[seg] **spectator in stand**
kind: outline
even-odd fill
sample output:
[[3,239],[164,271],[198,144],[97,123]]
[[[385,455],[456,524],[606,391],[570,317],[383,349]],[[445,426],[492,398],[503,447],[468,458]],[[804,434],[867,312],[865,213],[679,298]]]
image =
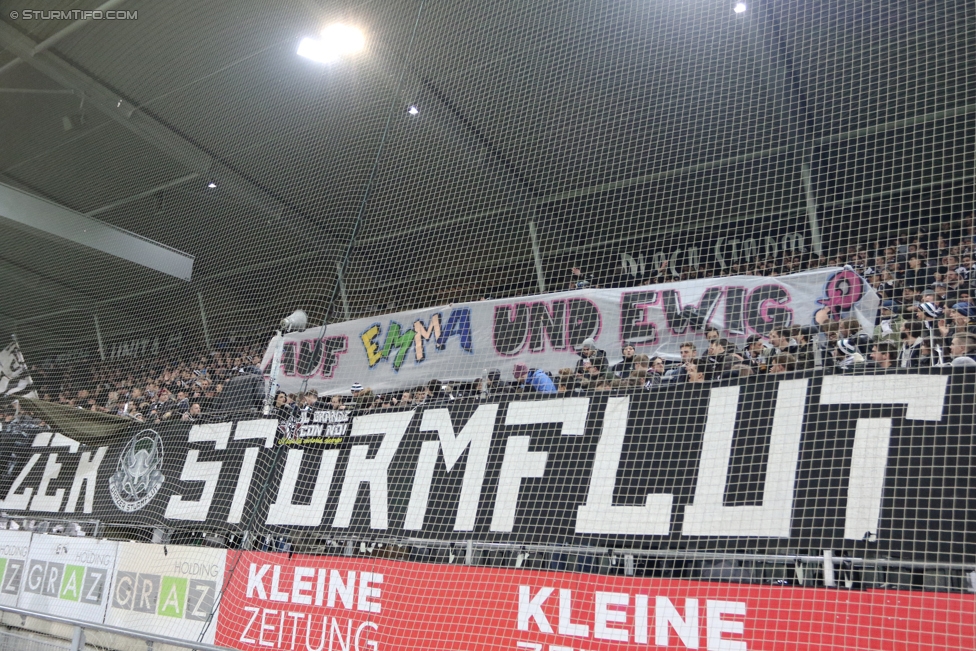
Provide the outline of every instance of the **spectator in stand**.
[[[965,331],[954,336],[951,342],[951,354],[953,366],[972,365],[976,364],[976,335]],[[960,363],[965,359],[972,360],[973,364],[968,363],[964,364]]]
[[786,353],[778,353],[773,355],[769,362],[769,369],[768,373],[773,374],[780,374],[794,371],[796,367],[796,359],[792,354]]
[[700,360],[696,359],[692,359],[684,363],[683,368],[684,368],[683,381],[690,383],[702,383],[706,381],[704,373],[700,369]]
[[431,397],[426,385],[416,386],[412,392],[413,404],[416,406],[421,406],[427,403]]
[[373,390],[369,387],[362,387],[354,393],[354,403],[356,408],[361,411],[365,411],[372,408],[375,397]]
[[180,391],[177,395],[176,406],[175,410],[177,414],[181,415],[189,411],[190,405],[189,397],[186,391]]
[[201,405],[198,403],[192,403],[190,406],[188,411],[182,415],[181,420],[189,422],[200,422],[203,418]]
[[874,364],[871,367],[884,370],[897,368],[898,347],[895,342],[889,340],[885,340],[879,342],[873,346],[871,357]]
[[900,302],[901,310],[901,314],[911,314],[913,309],[919,304],[919,294],[915,288],[906,286],[903,290]]
[[646,354],[638,354],[634,360],[634,369],[627,379],[626,386],[633,387],[639,387],[645,390],[649,390],[657,386],[662,380],[663,360],[659,357],[655,357],[653,361],[659,363],[658,369],[662,370],[655,370],[652,366],[652,362]]
[[767,359],[770,355],[771,345],[764,342],[761,335],[755,334],[749,336],[746,341],[746,344],[741,354],[745,362],[756,372],[765,371],[767,366]]
[[878,341],[890,339],[893,340],[897,338],[901,330],[901,326],[904,321],[903,317],[894,313],[894,308],[890,302],[881,305],[880,314],[880,320],[874,331],[874,340]]
[[360,395],[364,390],[364,386],[360,383],[356,382],[351,385],[350,391],[353,401],[357,401],[357,400]]
[[790,331],[786,328],[777,328],[770,331],[769,340],[775,350],[774,354],[783,353],[788,353],[794,356],[799,348],[796,341],[790,339]]
[[953,268],[947,271],[945,282],[946,294],[946,304],[953,304],[959,301],[959,293],[966,287],[959,275]]
[[593,274],[584,272],[580,267],[573,267],[571,270],[571,276],[568,289],[572,290],[596,287],[596,279]]
[[432,379],[428,381],[426,388],[427,388],[428,402],[435,401],[454,400],[453,389],[450,385],[442,382],[438,379]]
[[634,370],[634,359],[636,352],[634,346],[629,344],[622,347],[622,360],[612,366],[611,371],[616,378],[624,378],[629,377],[631,371]]
[[730,344],[727,339],[716,337],[710,341],[707,351],[707,356],[701,363],[700,368],[704,375],[706,381],[713,381],[721,378],[725,375],[730,372],[733,365],[737,361],[732,355],[727,352],[730,348]]
[[893,300],[895,296],[897,286],[896,281],[892,272],[886,269],[882,272],[880,282],[878,288],[878,292],[882,301]]
[[592,365],[597,367],[601,373],[606,373],[608,369],[608,364],[605,351],[598,349],[596,343],[591,337],[582,342],[579,354],[580,359],[577,361],[575,373],[579,378],[588,373],[583,367]]
[[705,327],[704,332],[706,340],[709,344],[720,338],[720,333],[718,329],[713,326],[709,325]]
[[501,379],[501,374],[500,370],[495,368],[485,370],[485,378],[482,384],[482,398],[488,398],[497,395],[506,391],[508,387],[507,383]]
[[557,392],[561,394],[576,392],[578,386],[578,381],[574,374],[574,369],[570,368],[564,368],[559,370],[557,381]]
[[855,338],[845,338],[838,342],[836,349],[840,354],[841,358],[835,361],[836,367],[841,370],[846,370],[851,369],[857,364],[864,365],[865,359],[858,346]]
[[923,338],[927,339],[931,346],[932,360],[934,365],[941,365],[943,361],[943,357],[941,341],[941,335],[939,330],[940,322],[944,326],[943,309],[933,302],[922,302],[916,310],[916,318],[923,324],[924,328]]
[[921,363],[921,347],[923,342],[924,326],[920,321],[903,321],[901,328],[900,336],[902,344],[898,359],[898,365],[902,368],[918,368]]
[[956,270],[957,274],[967,282],[971,281],[973,278],[973,257],[970,253],[962,256],[962,260],[960,265]]
[[519,362],[514,365],[513,370],[513,376],[517,382],[524,386],[526,389],[540,393],[552,394],[557,393],[556,386],[545,372],[540,369],[530,369],[526,364]]
[[976,334],[976,322],[970,317],[974,310],[972,306],[968,303],[956,303],[952,307],[945,309],[944,314],[948,319],[938,322],[939,332],[945,341],[944,347],[949,347],[952,338],[957,334],[965,332]]
[[612,373],[601,371],[600,367],[591,363],[587,359],[583,363],[584,367],[582,376],[577,376],[580,388],[584,390],[593,390],[606,381],[614,379]]
[[318,395],[316,391],[312,390],[308,390],[302,394],[296,410],[297,415],[301,417],[304,422],[311,422],[313,412],[320,408],[318,404]]
[[755,374],[753,367],[745,363],[735,363],[732,368],[732,373],[731,377],[745,378]]
[[698,355],[696,346],[693,342],[687,341],[680,344],[679,351],[681,359],[681,364],[666,371],[664,377],[665,380],[674,381],[685,381],[685,376],[687,372],[686,365],[689,361],[693,361],[697,359]]
[[275,399],[274,405],[271,416],[272,415],[280,420],[287,420],[293,416],[294,412],[289,404],[287,395],[283,392],[277,392]]
[[650,360],[650,365],[649,372],[657,376],[657,380],[653,383],[656,384],[663,380],[666,369],[666,365],[664,360],[662,357],[656,356]]
[[904,283],[905,287],[920,288],[927,286],[933,280],[929,277],[928,272],[922,260],[918,254],[908,256],[908,268],[904,274]]

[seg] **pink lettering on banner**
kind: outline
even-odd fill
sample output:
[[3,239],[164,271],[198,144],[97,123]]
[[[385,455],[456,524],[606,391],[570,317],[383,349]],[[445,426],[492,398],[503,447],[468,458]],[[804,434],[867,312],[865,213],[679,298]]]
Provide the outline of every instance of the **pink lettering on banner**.
[[746,300],[746,322],[749,330],[767,337],[774,328],[792,325],[794,314],[790,306],[792,298],[787,287],[779,284],[765,284],[757,287],[750,292]]
[[620,295],[620,330],[619,334],[621,345],[643,346],[656,344],[658,340],[658,324],[650,317],[649,308],[660,306],[660,293],[655,290],[640,290],[642,291],[625,292]]
[[[330,380],[334,375],[340,361],[339,356],[348,351],[348,335],[332,335],[322,338],[304,339],[300,341],[285,341],[283,348],[280,372],[284,377],[295,377],[308,378],[317,377]],[[267,377],[270,370],[270,360],[261,371]]]
[[281,361],[281,373],[286,376],[290,377],[295,376],[296,372],[297,346],[296,342],[290,341],[284,343]]
[[598,338],[602,329],[602,316],[599,308],[592,300],[584,298],[570,298],[548,301],[536,301],[495,306],[492,321],[492,340],[495,353],[500,356],[514,356],[526,349],[534,353],[546,352],[547,344],[554,352],[578,348],[586,338]]
[[830,316],[832,320],[838,320],[856,304],[864,295],[862,278],[854,271],[847,268],[830,276],[824,286],[823,292],[824,296],[816,302],[830,309]]
[[272,648],[296,651],[331,649],[386,651],[413,649],[599,649],[645,651],[649,648],[790,651],[798,649],[840,651],[855,647],[931,651],[971,647],[976,635],[976,599],[975,595],[893,590],[851,590],[660,579],[416,563],[387,560],[228,551],[228,566],[238,570],[228,574],[217,620],[216,645],[250,651]]

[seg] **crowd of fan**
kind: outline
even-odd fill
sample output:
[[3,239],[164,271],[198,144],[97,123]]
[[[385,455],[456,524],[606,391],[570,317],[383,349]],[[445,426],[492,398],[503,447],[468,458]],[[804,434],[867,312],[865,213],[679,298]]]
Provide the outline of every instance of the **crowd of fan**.
[[[729,266],[728,274],[775,275],[812,268],[849,266],[867,279],[881,297],[881,311],[874,328],[865,330],[855,318],[836,320],[825,307],[812,325],[779,327],[764,336],[751,335],[740,349],[713,328],[704,328],[704,338],[682,344],[680,362],[636,353],[635,346],[625,345],[615,363],[591,340],[584,341],[575,360],[555,372],[516,363],[509,381],[498,368],[487,370],[479,380],[458,382],[434,380],[420,386],[381,395],[356,383],[347,395],[320,399],[315,392],[277,394],[272,413],[285,419],[312,408],[365,411],[477,396],[481,397],[530,392],[560,394],[596,391],[649,390],[679,382],[708,382],[729,378],[822,368],[827,372],[878,372],[890,369],[976,364],[976,303],[972,299],[972,285],[976,283],[973,254],[976,231],[971,216],[937,230],[901,234],[892,241],[850,246],[827,257],[798,252]],[[258,364],[265,345],[259,343],[224,347],[177,361],[160,355],[154,359],[79,365],[73,372],[63,367],[31,369],[43,400],[154,424],[174,419],[196,421],[216,412],[228,382],[242,375],[251,375],[251,387],[262,385]],[[684,268],[672,275],[665,264],[643,277],[616,276],[603,284],[617,286],[696,278],[714,274],[708,268]],[[573,267],[569,288],[599,286],[595,278]],[[248,409],[259,409],[261,389],[254,389],[243,399]]]
[[[976,281],[973,257],[976,232],[973,215],[956,222],[944,224],[941,230],[904,232],[891,241],[848,246],[827,256],[794,252],[729,266],[724,273],[773,276],[824,267],[850,267],[867,280],[882,299],[880,313],[873,329],[864,329],[856,318],[835,319],[825,307],[812,325],[779,327],[764,336],[751,335],[740,350],[714,328],[704,328],[705,342],[689,341],[680,346],[680,362],[637,353],[635,346],[625,345],[616,364],[591,340],[584,341],[574,363],[555,372],[515,363],[511,380],[503,379],[500,369],[490,369],[476,382],[443,382],[435,379],[422,386],[399,392],[378,395],[356,383],[346,397],[334,396],[322,402],[314,391],[299,395],[278,394],[275,412],[283,418],[313,407],[364,411],[467,397],[531,392],[558,394],[598,391],[649,390],[679,382],[704,382],[762,374],[776,374],[820,368],[827,372],[880,372],[901,368],[976,365],[976,303],[972,299],[972,286]],[[607,286],[620,287],[714,276],[714,267],[683,268],[671,274],[666,261],[657,269],[633,276],[619,266],[604,282],[574,266],[566,289]]]
[[926,288],[945,289],[947,296],[967,287],[973,266],[973,251],[976,238],[976,211],[959,220],[943,222],[938,229],[920,228],[912,232],[903,232],[891,239],[843,245],[820,254],[809,251],[780,251],[771,255],[756,255],[747,260],[739,260],[720,266],[716,261],[701,262],[695,266],[683,264],[673,268],[666,258],[657,266],[628,267],[619,259],[611,269],[589,270],[582,264],[571,269],[565,289],[597,288],[601,287],[618,288],[722,276],[746,275],[771,277],[785,275],[818,268],[834,268],[849,265],[863,275],[877,289],[895,297],[907,287],[919,292]]
[[[264,350],[261,343],[234,345],[226,342],[213,352],[193,354],[181,359],[163,354],[149,358],[91,362],[87,360],[76,365],[31,366],[30,371],[39,399],[67,406],[152,423],[174,420],[198,421],[217,408],[227,384],[243,374],[261,373],[257,368]],[[11,420],[15,407],[8,407],[5,419]]]
[[[766,374],[782,374],[819,368],[826,372],[855,373],[882,373],[904,368],[927,368],[945,366],[976,368],[976,321],[962,314],[969,310],[957,304],[947,336],[932,327],[932,319],[903,320],[900,324],[886,318],[877,328],[878,338],[862,331],[856,318],[814,326],[795,326],[773,330],[767,339],[752,334],[740,350],[713,328],[706,329],[707,348],[700,350],[695,342],[687,341],[680,346],[681,361],[670,362],[661,357],[638,354],[634,346],[623,346],[620,361],[611,364],[606,352],[591,339],[584,341],[573,366],[562,368],[555,374],[516,362],[510,380],[503,379],[500,369],[490,369],[477,381],[443,383],[435,378],[422,386],[396,393],[378,394],[360,384],[353,384],[348,396],[334,395],[321,399],[315,390],[298,395],[278,392],[273,414],[282,419],[299,418],[301,413],[319,409],[348,410],[362,413],[395,407],[430,405],[465,397],[498,398],[520,394],[574,394],[609,391],[648,391],[683,383],[701,383]],[[924,306],[917,311],[927,318]]]

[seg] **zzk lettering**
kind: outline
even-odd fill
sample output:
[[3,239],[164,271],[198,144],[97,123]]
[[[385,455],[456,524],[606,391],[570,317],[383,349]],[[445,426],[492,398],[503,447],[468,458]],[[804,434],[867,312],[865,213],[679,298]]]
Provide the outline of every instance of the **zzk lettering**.
[[426,345],[433,339],[435,350],[444,351],[451,337],[458,337],[461,349],[469,353],[473,352],[470,307],[453,309],[445,322],[440,312],[433,314],[425,325],[423,319],[417,319],[409,326],[393,321],[389,322],[382,345],[379,338],[384,334],[381,323],[375,323],[360,335],[369,367],[372,368],[384,360],[390,360],[394,371],[398,371],[411,353],[415,363],[422,363],[428,356]]

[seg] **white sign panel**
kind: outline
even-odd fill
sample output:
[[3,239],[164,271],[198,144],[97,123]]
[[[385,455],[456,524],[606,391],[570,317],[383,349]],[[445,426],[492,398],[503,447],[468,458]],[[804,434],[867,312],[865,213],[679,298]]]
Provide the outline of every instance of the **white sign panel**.
[[16,607],[19,592],[23,581],[32,533],[25,531],[18,531],[0,530],[0,605]]
[[34,535],[31,542],[17,607],[24,609],[98,623],[103,623],[109,593],[109,585],[115,565],[118,543],[113,541],[83,539],[58,536]]
[[[704,350],[704,329],[710,325],[739,346],[753,333],[766,337],[777,326],[813,324],[816,312],[827,307],[833,320],[855,316],[865,328],[872,329],[880,300],[868,283],[850,269],[821,269],[780,277],[744,276],[711,278],[622,289],[591,289],[453,305],[371,317],[285,335],[278,381],[284,391],[293,392],[305,387],[329,394],[347,393],[354,382],[382,391],[421,385],[433,378],[444,380],[468,380],[483,377],[486,369],[499,368],[503,379],[510,380],[514,362],[553,372],[576,364],[576,352],[585,339],[594,339],[612,362],[619,360],[623,344],[635,345],[637,352],[678,360],[681,342],[694,341]],[[264,356],[261,367],[267,375],[279,338],[273,339]]]
[[226,557],[226,550],[195,547],[168,546],[133,543],[120,543],[117,567],[112,585],[106,624],[197,642],[213,643],[216,626],[215,606],[218,602],[217,595],[222,588]]

